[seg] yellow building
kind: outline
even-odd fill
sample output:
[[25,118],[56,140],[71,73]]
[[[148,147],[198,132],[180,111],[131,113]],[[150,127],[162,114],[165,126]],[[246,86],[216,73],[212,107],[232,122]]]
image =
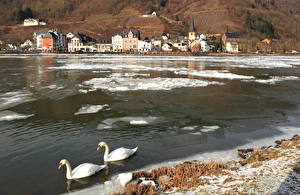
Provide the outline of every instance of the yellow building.
[[196,39],[196,35],[194,22],[194,18],[192,18],[192,19],[189,30],[188,38],[190,42],[194,41]]

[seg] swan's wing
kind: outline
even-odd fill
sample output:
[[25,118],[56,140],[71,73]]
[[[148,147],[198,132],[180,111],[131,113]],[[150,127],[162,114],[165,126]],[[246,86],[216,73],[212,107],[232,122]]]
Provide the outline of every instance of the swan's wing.
[[90,176],[101,170],[105,167],[105,165],[99,166],[101,165],[97,165],[90,163],[84,163],[80,165],[75,168],[72,172],[72,178],[74,179],[78,178],[82,178]]
[[119,148],[113,151],[109,154],[109,160],[111,161],[115,161],[122,160],[127,158],[136,152],[137,148],[131,149],[126,148],[122,147],[123,148]]

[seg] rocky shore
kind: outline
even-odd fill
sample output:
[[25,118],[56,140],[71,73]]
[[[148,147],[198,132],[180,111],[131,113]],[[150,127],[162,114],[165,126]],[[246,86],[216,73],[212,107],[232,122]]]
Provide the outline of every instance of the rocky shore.
[[155,169],[149,172],[142,171],[133,173],[131,182],[124,186],[124,194],[134,194],[138,195],[147,194],[234,194],[300,194],[300,136],[296,135],[288,140],[276,140],[274,146],[263,147],[259,149],[241,149],[237,150],[240,160],[223,162],[208,162],[204,163],[199,161],[186,162],[179,164],[174,167],[163,167]]

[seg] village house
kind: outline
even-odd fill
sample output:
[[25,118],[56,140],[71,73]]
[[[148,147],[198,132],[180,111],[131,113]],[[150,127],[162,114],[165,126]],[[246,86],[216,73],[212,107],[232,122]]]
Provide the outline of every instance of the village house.
[[258,51],[266,53],[271,53],[275,52],[276,53],[280,53],[285,52],[285,49],[280,40],[276,39],[270,39],[266,38],[256,44],[256,47]]
[[68,52],[96,52],[97,50],[95,46],[95,44],[96,40],[88,36],[81,33],[75,33],[73,37],[69,39],[68,46]]
[[152,50],[159,51],[161,51],[162,45],[162,37],[160,36],[155,36],[150,39],[151,40]]
[[112,52],[112,40],[109,38],[103,37],[99,39],[98,38],[96,45],[97,52],[103,53],[108,52]]
[[238,42],[230,41],[231,42],[227,42],[226,45],[226,52],[233,53],[239,53],[239,47]]
[[54,30],[50,30],[46,31],[45,30],[41,31],[38,31],[34,32],[33,37],[34,40],[36,45],[36,50],[44,52],[65,52],[67,49],[67,43],[66,36],[62,32]]
[[138,41],[140,38],[140,34],[139,30],[135,29],[125,29],[123,32],[122,41],[123,39],[123,49],[121,49],[125,52],[137,52],[138,50]]
[[161,39],[165,41],[169,39],[170,35],[166,33],[163,33],[161,37],[163,38]]
[[74,33],[70,32],[66,34],[66,37],[68,40],[74,37],[76,35]]
[[67,50],[67,40],[66,36],[63,32],[59,31],[53,31],[53,32],[56,36],[56,52],[61,52],[59,53],[66,52]]
[[121,34],[118,33],[113,36],[112,37],[112,48],[113,52],[122,52],[123,46],[123,39]]
[[168,52],[172,52],[173,51],[172,47],[173,49],[173,45],[170,43],[164,43],[162,47],[162,51]]
[[168,40],[168,44],[169,42],[173,47],[173,49],[175,49],[179,51],[185,52],[188,51],[188,42],[187,37],[182,36],[178,36],[176,37],[175,37],[171,39]]
[[191,43],[190,47],[191,51],[195,53],[198,52],[209,52],[211,51],[211,47],[206,40],[202,39],[198,40],[196,40]]
[[51,32],[49,32],[42,37],[42,52],[55,52],[57,47],[56,42],[58,38],[57,37],[54,33],[50,31]]
[[34,40],[36,45],[36,49],[41,51],[42,49],[42,40],[43,36],[44,36],[49,32],[45,30],[41,30],[43,31],[38,31],[34,32],[33,37]]
[[26,40],[25,42],[20,45],[20,47],[21,49],[26,51],[30,51],[34,50],[34,43],[30,40]]
[[225,47],[225,51],[231,53],[236,53],[240,51],[243,47],[244,39],[244,34],[239,32],[237,33],[232,33],[226,32],[222,37],[223,46]]
[[148,52],[152,50],[152,45],[150,41],[148,40],[138,40],[138,51],[143,53]]
[[17,51],[18,49],[18,47],[16,45],[9,43],[7,44],[6,45],[5,50],[10,51]]
[[36,26],[43,25],[47,25],[46,22],[41,21],[38,19],[30,18],[26,18],[28,19],[24,19],[23,24],[25,26]]

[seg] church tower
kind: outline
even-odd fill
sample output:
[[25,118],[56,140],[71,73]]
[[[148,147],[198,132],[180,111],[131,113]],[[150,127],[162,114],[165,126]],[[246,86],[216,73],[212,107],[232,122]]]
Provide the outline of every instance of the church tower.
[[191,42],[195,40],[196,38],[195,26],[194,21],[194,17],[192,17],[191,24],[190,25],[188,37],[189,41],[191,41]]

